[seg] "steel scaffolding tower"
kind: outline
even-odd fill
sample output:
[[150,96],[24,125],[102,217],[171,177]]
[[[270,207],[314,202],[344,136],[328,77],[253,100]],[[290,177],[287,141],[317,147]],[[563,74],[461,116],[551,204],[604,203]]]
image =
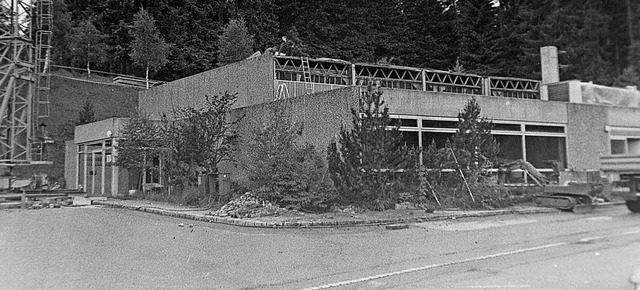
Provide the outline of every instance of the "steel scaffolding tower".
[[16,165],[36,163],[41,160],[41,155],[33,154],[32,150],[34,143],[40,142],[36,139],[37,125],[40,117],[48,114],[48,91],[49,83],[47,58],[49,54],[51,33],[51,0],[0,0],[0,94],[1,98],[0,109],[0,165]]

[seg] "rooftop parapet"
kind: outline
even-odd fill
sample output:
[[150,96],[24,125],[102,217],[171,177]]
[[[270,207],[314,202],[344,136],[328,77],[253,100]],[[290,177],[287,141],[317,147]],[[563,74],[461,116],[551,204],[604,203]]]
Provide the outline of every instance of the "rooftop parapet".
[[382,87],[398,89],[416,90],[502,97],[526,99],[541,99],[540,90],[540,81],[527,79],[500,77],[485,77],[477,75],[401,66],[361,63],[352,63],[341,60],[325,58],[309,59],[309,67],[305,69],[302,57],[280,56],[275,56],[275,77],[278,83],[278,90],[276,98],[291,97],[307,94],[304,74],[307,69],[310,73],[314,92],[324,91],[343,86],[364,85],[373,82]]

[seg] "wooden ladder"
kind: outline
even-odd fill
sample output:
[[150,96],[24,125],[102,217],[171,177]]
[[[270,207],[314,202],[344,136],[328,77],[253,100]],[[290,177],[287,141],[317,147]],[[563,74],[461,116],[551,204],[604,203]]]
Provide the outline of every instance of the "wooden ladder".
[[309,61],[309,57],[303,57],[301,58],[302,62],[303,75],[306,89],[306,93],[309,94],[313,93],[313,83],[311,77]]

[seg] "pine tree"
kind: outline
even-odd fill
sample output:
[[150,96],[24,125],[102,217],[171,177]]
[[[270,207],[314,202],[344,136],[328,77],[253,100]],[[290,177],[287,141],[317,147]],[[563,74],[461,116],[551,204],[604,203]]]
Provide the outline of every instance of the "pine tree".
[[130,55],[133,60],[139,65],[145,67],[145,72],[146,88],[149,89],[149,69],[156,71],[164,66],[168,62],[167,57],[170,47],[159,34],[155,25],[155,21],[151,15],[145,10],[143,9],[137,13],[131,30],[134,40],[132,44],[132,51]]
[[72,62],[74,65],[85,64],[87,71],[87,77],[90,77],[91,72],[90,67],[90,63],[101,64],[107,59],[107,52],[108,46],[103,42],[107,36],[97,29],[93,24],[91,20],[86,20],[77,24],[72,30],[72,34],[70,37],[70,46],[72,58]]
[[398,57],[402,59],[401,63],[408,66],[431,68],[443,70],[449,69],[455,64],[459,45],[456,30],[450,28],[455,26],[454,20],[456,16],[455,9],[447,9],[446,1],[434,0],[412,0],[410,1],[403,1],[403,13],[406,18],[406,24],[400,24],[400,29],[399,33],[395,34],[398,38],[393,41],[397,44],[397,51]]
[[492,122],[486,119],[486,117],[480,117],[481,109],[475,98],[471,98],[467,103],[464,109],[458,114],[458,126],[457,131],[452,140],[452,148],[458,150],[457,154],[463,154],[468,156],[466,164],[459,164],[471,169],[478,170],[495,162],[499,151],[499,146],[496,140],[492,137],[491,132],[493,126]]
[[95,115],[94,106],[92,102],[86,101],[83,106],[81,112],[80,110],[78,120],[76,124],[77,125],[81,125],[91,123],[97,121]]
[[343,202],[361,205],[372,209],[381,210],[389,208],[397,202],[399,190],[403,185],[402,175],[398,175],[398,171],[406,171],[406,177],[416,168],[416,160],[414,152],[404,145],[399,127],[393,127],[387,110],[382,99],[382,92],[370,88],[360,96],[358,109],[352,109],[352,129],[342,128],[337,143],[330,144],[328,148],[328,161],[331,177]]
[[456,3],[459,12],[457,26],[460,41],[459,46],[459,62],[470,72],[483,75],[495,75],[492,65],[498,60],[497,42],[498,38],[496,29],[497,25],[497,11],[492,0],[469,0]]
[[224,27],[222,35],[220,36],[218,45],[220,49],[218,57],[218,61],[220,66],[242,60],[252,55],[253,51],[254,40],[252,35],[250,35],[246,26],[245,21],[242,19],[233,19]]
[[635,86],[639,88],[640,88],[640,77],[637,70],[634,66],[630,66],[626,68],[625,68],[622,74],[617,78],[615,84],[613,85],[620,87]]

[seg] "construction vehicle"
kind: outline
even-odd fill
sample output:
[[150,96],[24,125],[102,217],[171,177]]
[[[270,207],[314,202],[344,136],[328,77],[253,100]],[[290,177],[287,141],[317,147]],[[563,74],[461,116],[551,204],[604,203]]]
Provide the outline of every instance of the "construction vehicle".
[[549,162],[556,165],[554,169],[554,178],[547,177],[543,174],[530,163],[523,160],[518,160],[505,165],[510,169],[508,170],[518,169],[523,171],[526,176],[542,189],[541,193],[537,194],[533,196],[533,202],[538,206],[556,208],[561,210],[570,211],[577,213],[583,213],[592,211],[594,206],[594,202],[609,188],[606,183],[600,176],[600,171],[560,171],[557,167],[557,163]]
[[628,209],[634,213],[640,213],[640,155],[612,155],[600,157],[603,172],[612,185],[611,196],[624,200]]

